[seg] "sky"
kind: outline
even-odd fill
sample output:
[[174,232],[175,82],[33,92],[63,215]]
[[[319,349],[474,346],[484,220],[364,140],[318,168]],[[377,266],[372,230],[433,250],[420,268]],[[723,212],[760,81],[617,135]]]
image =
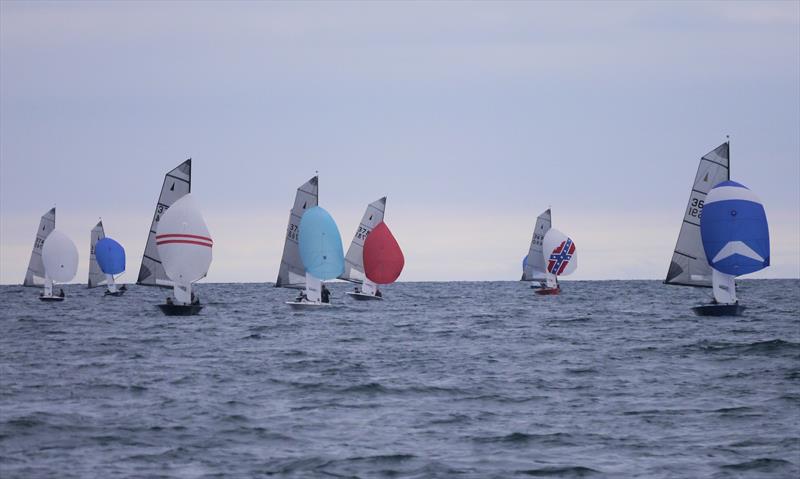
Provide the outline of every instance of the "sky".
[[574,279],[664,279],[700,157],[731,137],[731,178],[750,187],[764,202],[770,224],[772,266],[749,277],[800,278],[800,2],[20,2],[0,1],[0,284],[18,284],[23,280],[40,215],[57,205],[57,228],[73,238],[82,256],[75,282],[86,282],[90,230],[101,216],[107,233],[125,246],[129,265],[121,281],[134,282],[164,174],[190,156],[193,160],[193,190],[215,242],[209,282],[275,282],[295,188],[319,171],[321,204],[337,220],[346,248],[368,203],[387,195],[386,221],[403,249],[407,262],[400,281],[518,280],[537,214],[552,206],[553,226],[574,238],[580,260]]

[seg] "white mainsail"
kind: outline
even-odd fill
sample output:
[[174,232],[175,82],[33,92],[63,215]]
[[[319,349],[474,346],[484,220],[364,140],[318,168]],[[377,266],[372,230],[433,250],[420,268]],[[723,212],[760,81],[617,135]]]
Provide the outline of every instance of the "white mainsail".
[[25,278],[22,286],[42,286],[45,281],[45,270],[42,258],[42,248],[45,241],[50,234],[55,228],[55,220],[56,210],[55,206],[42,216],[40,222],[37,232]]
[[306,280],[305,268],[300,257],[298,244],[300,220],[306,210],[318,205],[318,177],[314,176],[297,189],[294,203],[290,212],[282,258],[275,287],[304,288]]
[[[346,254],[345,259],[345,269],[343,274],[338,278],[345,280],[358,283],[371,283],[365,278],[363,259],[363,249],[365,240],[374,227],[383,221],[386,204],[386,196],[369,204],[367,207]],[[370,285],[374,289],[374,282]]]
[[160,219],[166,210],[176,201],[191,192],[191,157],[166,174],[149,232],[138,277],[137,284],[155,286],[173,286],[168,277],[161,262],[156,245],[156,233]]
[[107,283],[107,278],[101,269],[96,259],[95,252],[96,245],[99,240],[105,237],[102,221],[99,221],[95,227],[91,230],[90,237],[90,254],[89,263],[88,288],[93,288]]
[[545,264],[543,256],[543,242],[545,234],[550,230],[552,224],[551,215],[551,209],[548,209],[537,217],[531,242],[528,254],[526,267],[523,272],[522,281],[538,281],[542,282],[546,280]]
[[721,145],[701,158],[679,235],[666,278],[664,283],[668,284],[703,287],[712,287],[712,269],[709,265],[703,249],[700,228],[700,218],[707,193],[717,184],[730,179],[729,166],[729,143],[725,142]]

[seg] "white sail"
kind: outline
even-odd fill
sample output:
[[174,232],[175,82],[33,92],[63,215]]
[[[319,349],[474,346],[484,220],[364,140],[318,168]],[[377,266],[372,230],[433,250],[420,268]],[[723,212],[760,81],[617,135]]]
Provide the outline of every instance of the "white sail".
[[526,266],[523,272],[522,281],[546,281],[545,263],[543,256],[543,244],[544,236],[551,227],[552,223],[551,216],[551,211],[549,208],[537,217],[527,258]]
[[553,277],[569,275],[577,269],[577,249],[573,240],[563,233],[554,228],[550,228],[545,235],[543,241],[543,252],[542,256],[546,266],[548,285],[552,273]]
[[155,237],[158,226],[163,214],[179,199],[191,191],[191,159],[188,159],[166,174],[150,228],[137,281],[137,284],[146,285],[171,286],[172,282],[168,279],[157,250]]
[[361,283],[365,280],[363,260],[363,248],[365,240],[374,227],[383,221],[386,204],[386,196],[369,204],[367,207],[346,254],[345,259],[345,269],[343,274],[339,278],[344,280]]
[[720,272],[712,268],[712,282],[713,294],[716,301],[721,304],[734,304],[737,302],[735,281],[735,276]]
[[304,288],[306,279],[305,270],[299,252],[298,242],[300,221],[305,211],[318,205],[318,177],[315,176],[299,187],[297,190],[293,206],[290,212],[282,258],[275,287]]
[[53,230],[45,241],[42,247],[42,259],[44,266],[46,279],[55,282],[67,282],[73,279],[77,271],[78,259],[78,252],[76,247],[70,238],[63,233],[57,230]]
[[157,249],[167,276],[173,282],[176,303],[191,304],[191,284],[206,276],[212,260],[212,253],[213,241],[200,211],[191,194],[187,194],[173,204],[163,215],[158,226],[156,238]]
[[55,228],[55,221],[56,209],[52,208],[41,217],[31,254],[25,278],[24,277],[23,286],[42,286],[45,281],[45,272],[41,254],[43,245],[48,236]]
[[718,183],[729,180],[729,142],[721,145],[701,158],[689,199],[676,245],[664,284],[669,284],[704,287],[712,287],[712,273],[703,249],[700,228],[700,218],[707,193]]
[[101,239],[105,237],[102,221],[99,221],[95,227],[91,230],[90,237],[90,252],[89,263],[88,288],[93,288],[103,284],[107,284],[107,278],[101,269],[96,259],[95,252],[96,243]]

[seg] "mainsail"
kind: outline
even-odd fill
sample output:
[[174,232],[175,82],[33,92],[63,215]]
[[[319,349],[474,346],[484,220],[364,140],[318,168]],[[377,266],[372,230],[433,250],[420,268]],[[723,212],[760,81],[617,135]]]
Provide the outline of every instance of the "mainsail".
[[365,240],[375,226],[383,221],[386,204],[386,196],[373,202],[368,205],[346,254],[345,259],[345,269],[343,274],[339,278],[345,280],[358,283],[363,282],[365,275],[365,271],[363,261],[363,251]]
[[106,283],[106,277],[99,265],[96,258],[96,245],[99,240],[105,237],[102,221],[99,221],[95,227],[91,230],[90,237],[90,252],[89,263],[88,288],[93,288]]
[[546,279],[545,274],[545,265],[543,255],[543,244],[544,236],[551,227],[551,211],[549,208],[537,217],[529,250],[521,281],[543,281]]
[[297,189],[294,204],[290,212],[284,248],[278,275],[275,286],[290,288],[303,288],[305,284],[305,269],[301,260],[298,246],[299,226],[301,219],[306,210],[318,205],[318,177],[314,176]]
[[54,207],[42,216],[40,222],[37,232],[25,278],[22,286],[40,286],[44,284],[45,275],[45,271],[41,253],[44,242],[50,234],[55,228],[55,217],[56,211]]
[[160,219],[165,211],[176,201],[191,191],[191,159],[188,159],[166,174],[150,228],[137,281],[137,284],[145,285],[172,286],[172,282],[168,278],[160,259],[156,245],[156,233]]
[[700,220],[707,193],[716,185],[729,179],[729,143],[725,142],[721,145],[701,158],[672,259],[664,283],[669,284],[703,287],[711,287],[712,273],[704,252],[701,240]]

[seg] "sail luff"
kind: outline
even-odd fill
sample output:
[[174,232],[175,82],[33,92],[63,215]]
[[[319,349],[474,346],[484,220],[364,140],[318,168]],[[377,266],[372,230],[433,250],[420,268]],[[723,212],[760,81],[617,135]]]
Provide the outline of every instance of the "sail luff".
[[713,187],[723,181],[729,180],[729,143],[725,142],[701,158],[689,199],[668,272],[664,284],[703,287],[711,287],[712,272],[704,253],[701,240],[700,225],[700,220],[706,196]]
[[551,227],[552,223],[551,214],[551,209],[549,208],[537,217],[529,249],[527,265],[523,272],[522,281],[543,281],[546,279],[543,252],[543,242],[544,236]]
[[140,269],[136,284],[142,285],[171,287],[172,283],[167,276],[157,251],[155,237],[159,221],[164,212],[177,200],[191,192],[191,157],[165,175],[161,190],[149,231]]
[[287,228],[285,242],[280,264],[278,276],[274,287],[281,287],[299,289],[305,287],[305,270],[300,257],[298,241],[299,237],[299,227],[301,219],[306,210],[318,205],[318,176],[314,176],[297,189],[293,206],[290,211]]
[[53,207],[41,217],[28,265],[25,278],[24,277],[23,286],[35,287],[42,286],[45,281],[45,272],[42,257],[42,249],[44,242],[50,234],[55,229],[56,213],[56,209]]
[[345,257],[345,272],[338,278],[340,279],[361,284],[365,279],[363,259],[363,249],[366,238],[376,225],[383,221],[386,205],[387,197],[382,197],[368,205],[352,240]]
[[108,283],[106,276],[102,271],[96,259],[96,245],[99,240],[105,237],[102,221],[99,221],[90,233],[90,245],[89,268],[87,287],[92,288]]

